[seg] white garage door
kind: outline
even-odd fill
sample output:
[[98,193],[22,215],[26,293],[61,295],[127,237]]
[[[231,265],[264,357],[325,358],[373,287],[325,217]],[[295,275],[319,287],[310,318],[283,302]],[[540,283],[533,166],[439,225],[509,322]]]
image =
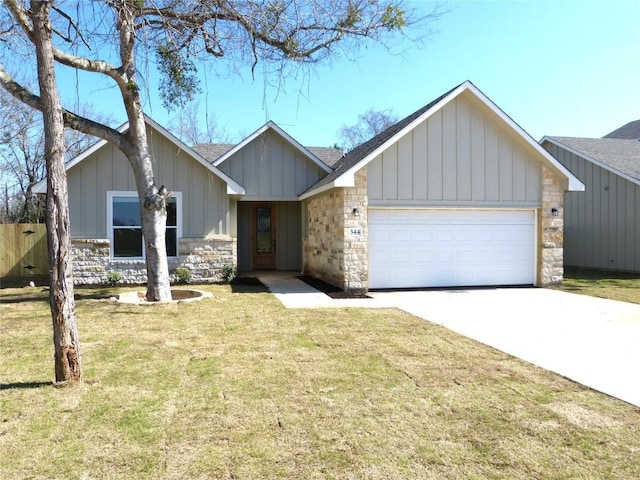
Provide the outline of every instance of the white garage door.
[[535,271],[535,216],[533,210],[459,210],[401,209],[369,209],[369,288],[391,288],[505,285],[533,284]]

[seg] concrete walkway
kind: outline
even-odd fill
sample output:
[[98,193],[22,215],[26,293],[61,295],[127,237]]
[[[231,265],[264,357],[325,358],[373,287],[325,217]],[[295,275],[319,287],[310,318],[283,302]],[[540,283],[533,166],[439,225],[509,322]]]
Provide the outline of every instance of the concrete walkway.
[[546,289],[528,288],[370,292],[371,299],[333,299],[296,278],[291,273],[273,272],[259,272],[258,277],[287,308],[317,308],[340,307],[384,308],[395,307],[471,338],[622,400],[640,407],[640,305],[619,302]]
[[396,306],[389,303],[385,299],[367,298],[341,299],[334,299],[314,288],[296,277],[295,273],[291,272],[269,271],[254,272],[257,277],[278,299],[287,308],[342,308],[351,307],[374,308],[392,308]]

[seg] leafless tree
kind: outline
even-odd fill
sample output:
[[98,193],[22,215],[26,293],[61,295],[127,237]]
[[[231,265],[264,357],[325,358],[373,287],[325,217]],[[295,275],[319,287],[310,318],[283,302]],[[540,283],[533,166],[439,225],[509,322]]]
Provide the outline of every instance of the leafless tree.
[[218,123],[214,115],[205,115],[205,125],[203,126],[201,120],[202,110],[198,101],[193,101],[188,104],[177,112],[171,119],[169,125],[170,130],[189,146],[200,144],[213,143],[231,143],[231,136]]
[[[383,42],[402,34],[413,26],[424,25],[438,16],[438,11],[423,15],[405,7],[402,0],[257,0],[231,1],[159,0],[94,0],[81,2],[50,1],[52,10],[56,15],[53,30],[60,38],[53,51],[56,62],[65,66],[105,76],[115,83],[121,95],[129,124],[128,132],[121,133],[101,123],[65,109],[64,120],[66,126],[111,142],[125,154],[133,170],[141,207],[142,232],[145,244],[148,283],[146,297],[149,301],[166,301],[171,299],[165,239],[167,187],[155,184],[152,156],[148,146],[143,111],[143,78],[138,69],[138,59],[144,60],[149,51],[154,52],[156,65],[161,74],[160,90],[166,105],[184,105],[198,91],[197,60],[226,58],[229,63],[247,64],[254,70],[260,61],[279,79],[284,79],[290,66],[310,65],[334,55],[339,44],[346,51],[355,51],[367,39]],[[6,68],[0,66],[0,83],[13,95],[36,109],[43,109],[42,99],[14,81]],[[29,32],[31,13],[21,0],[5,0],[15,23],[21,27],[29,41],[36,42]]]
[[339,129],[338,134],[339,139],[338,144],[344,151],[349,151],[372,138],[397,122],[399,117],[390,109],[380,110],[369,109],[364,113],[358,116],[358,120],[356,124],[350,126],[344,125]]
[[5,93],[0,93],[0,174],[5,184],[4,194],[3,220],[8,223],[33,222],[37,223],[42,219],[44,212],[42,206],[38,204],[32,192],[32,186],[44,177],[45,168],[44,155],[44,141],[42,127],[42,115],[37,111],[22,103]]
[[82,380],[82,361],[75,311],[74,287],[71,275],[71,238],[66,170],[65,165],[65,145],[63,112],[57,88],[50,18],[51,2],[31,0],[30,23],[25,25],[25,32],[32,37],[36,55],[38,85],[41,93],[40,102],[42,110],[44,137],[44,154],[47,176],[46,220],[49,262],[49,281],[50,287],[49,300],[53,323],[55,378],[57,382],[78,382]]
[[[41,113],[11,96],[4,90],[0,88],[0,177],[5,186],[0,194],[3,198],[1,223],[37,223],[44,222],[44,202],[37,196],[32,193],[33,186],[45,177],[44,140],[44,133]],[[95,142],[97,138],[67,128],[65,132],[66,148],[66,160],[71,159]],[[80,104],[79,108],[83,116],[92,115],[90,106]],[[96,117],[103,123],[112,124],[111,117],[99,113]]]

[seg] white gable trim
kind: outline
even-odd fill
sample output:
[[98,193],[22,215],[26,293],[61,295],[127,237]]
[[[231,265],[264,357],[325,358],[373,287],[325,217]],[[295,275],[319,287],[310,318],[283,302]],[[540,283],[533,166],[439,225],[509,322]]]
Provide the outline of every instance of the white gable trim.
[[544,136],[540,141],[541,146],[545,142],[553,144],[598,166],[635,184],[640,186],[640,180],[632,177],[627,174],[616,169],[596,159],[585,153],[568,146],[567,145],[548,136]]
[[217,167],[236,153],[271,128],[273,130],[281,136],[289,143],[300,153],[311,161],[327,173],[332,172],[332,169],[318,158],[272,121],[268,121],[268,122],[213,162],[213,165]]
[[521,137],[538,153],[542,155],[552,166],[566,177],[568,181],[568,191],[585,191],[585,185],[537,142],[523,129],[506,114],[474,85],[470,81],[466,81],[463,86],[470,91],[515,131]]
[[209,162],[202,156],[179,139],[170,132],[146,115],[144,121],[168,139],[180,149],[186,152],[190,156],[221,179],[227,183],[227,194],[244,195],[245,189],[240,185],[224,173]]
[[[333,187],[354,187],[354,174],[364,167],[382,153],[391,145],[398,141],[408,133],[465,91],[469,91],[519,135],[525,140],[527,144],[539,154],[557,171],[566,177],[568,181],[568,187],[570,191],[584,191],[585,187],[583,183],[550,154],[516,123],[469,81],[466,81],[398,132],[329,184]],[[315,195],[320,192],[315,189],[302,195],[301,200]]]
[[[108,143],[108,141],[100,138],[98,141],[89,147],[65,164],[65,171],[67,171],[100,149]],[[32,190],[35,193],[42,194],[46,194],[46,177],[35,184]],[[119,133],[124,133],[129,127],[129,123],[127,122],[116,129]]]
[[[161,134],[177,147],[195,160],[227,184],[227,194],[232,195],[244,195],[245,189],[223,172],[210,163],[194,150],[189,147],[174,135],[145,114],[145,123]],[[69,161],[65,166],[65,170],[67,171],[99,150],[108,143],[106,140],[102,139]],[[33,189],[34,193],[46,193],[46,177],[35,185]],[[123,133],[130,127],[128,122],[117,128],[118,132]]]

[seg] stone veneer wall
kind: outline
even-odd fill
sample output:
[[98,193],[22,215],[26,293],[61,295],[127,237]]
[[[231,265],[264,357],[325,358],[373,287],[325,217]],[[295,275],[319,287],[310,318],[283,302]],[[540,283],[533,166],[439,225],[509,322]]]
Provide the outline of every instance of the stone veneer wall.
[[[146,265],[143,260],[114,260],[109,258],[110,246],[108,239],[72,239],[73,271],[74,284],[83,285],[102,284],[106,283],[108,272],[117,271],[122,275],[122,284],[143,284],[147,282]],[[179,238],[179,258],[168,260],[172,281],[175,281],[174,269],[181,267],[189,269],[195,282],[215,282],[222,281],[222,268],[226,265],[237,265],[237,242],[235,238],[225,236],[206,238]]]
[[[543,178],[542,207],[539,212],[539,219],[538,236],[539,240],[538,271],[538,286],[544,287],[550,285],[562,283],[563,277],[563,208],[564,190],[560,178],[547,168],[543,166]],[[552,209],[558,209],[558,216],[553,216]]]
[[222,269],[227,265],[237,266],[237,238],[226,236],[216,236],[203,239],[195,238],[183,238],[179,240],[179,263],[176,267],[182,267],[191,270],[193,280],[211,282],[223,282]]
[[[349,291],[366,291],[368,287],[368,275],[367,182],[366,169],[355,174],[355,187],[333,189],[328,192],[307,200],[307,228],[303,242],[303,272]],[[354,207],[360,212],[358,216],[353,214]]]

